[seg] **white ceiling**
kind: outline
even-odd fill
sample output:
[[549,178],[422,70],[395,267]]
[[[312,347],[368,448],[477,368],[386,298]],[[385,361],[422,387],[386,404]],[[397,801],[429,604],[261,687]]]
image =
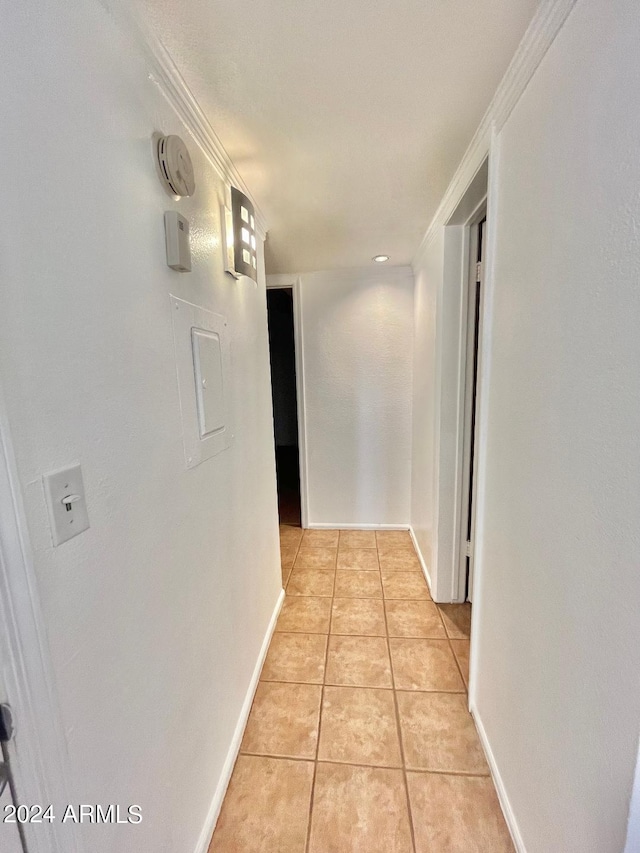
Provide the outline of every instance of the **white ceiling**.
[[260,0],[135,0],[169,51],[269,222],[268,272],[296,272],[366,265],[376,253],[390,254],[392,264],[408,264],[539,2],[535,0]]

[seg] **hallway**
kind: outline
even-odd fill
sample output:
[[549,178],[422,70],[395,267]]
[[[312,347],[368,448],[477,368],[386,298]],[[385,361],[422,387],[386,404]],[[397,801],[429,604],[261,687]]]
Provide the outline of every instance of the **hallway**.
[[3,64],[3,294],[0,327],[0,783],[7,819],[0,823],[0,853],[515,853],[640,853],[640,219],[639,0],[344,0],[252,3],[248,0],[50,0],[6,5],[0,37]]
[[286,596],[264,665],[243,741],[209,853],[362,853],[502,853],[513,849],[471,716],[467,711],[470,605],[434,605],[407,531],[309,530],[283,525],[281,529],[282,575]]

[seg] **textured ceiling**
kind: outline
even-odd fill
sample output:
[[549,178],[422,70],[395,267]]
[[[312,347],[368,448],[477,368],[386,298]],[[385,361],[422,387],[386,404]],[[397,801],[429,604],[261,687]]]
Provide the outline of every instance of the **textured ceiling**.
[[169,51],[268,220],[267,264],[269,272],[293,272],[359,266],[370,263],[373,254],[388,253],[393,264],[408,264],[536,8],[536,0],[270,0],[134,0]]

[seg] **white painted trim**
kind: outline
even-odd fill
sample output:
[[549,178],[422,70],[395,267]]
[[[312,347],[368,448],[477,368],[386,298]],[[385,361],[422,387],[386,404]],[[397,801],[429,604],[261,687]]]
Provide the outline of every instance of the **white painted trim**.
[[266,289],[274,289],[291,288],[293,297],[294,335],[298,437],[301,514],[301,528],[309,528],[308,452],[307,447],[305,375],[304,346],[304,331],[302,305],[302,290],[300,277],[284,275],[269,275],[267,279]]
[[472,620],[470,642],[469,698],[473,705],[476,701],[477,667],[474,653],[483,615],[482,601],[483,593],[483,558],[485,514],[487,449],[491,362],[490,356],[492,335],[495,253],[498,207],[498,189],[500,158],[500,138],[495,133],[491,145],[487,193],[487,205],[486,244],[483,297],[483,323],[478,369],[478,398],[476,410],[476,513],[474,537],[475,560],[474,569],[474,616]]
[[429,245],[438,232],[448,221],[487,155],[493,128],[498,131],[502,128],[550,46],[566,20],[577,0],[543,0],[533,18],[472,139],[414,256],[413,267],[418,266]]
[[234,733],[212,801],[203,827],[196,846],[194,853],[207,853],[239,751],[264,662],[276,625],[277,621],[285,596],[285,591],[282,589],[275,605],[245,697]]
[[[9,743],[10,762],[18,795],[23,803],[53,804],[55,813],[70,800],[69,776],[64,731],[52,670],[49,648],[41,610],[28,528],[13,448],[5,399],[0,387],[0,648],[9,659],[2,661],[2,682],[14,714],[16,726],[16,740]],[[81,853],[85,850],[79,831],[66,826],[63,833],[59,821],[49,824],[24,824],[23,829],[29,853]]]
[[386,524],[364,523],[341,523],[337,522],[327,523],[313,523],[308,524],[310,529],[332,529],[355,530],[409,530],[411,526],[407,523],[403,524]]
[[120,0],[101,0],[102,4],[121,25],[129,36],[133,35],[146,61],[151,73],[151,78],[161,90],[164,96],[225,184],[236,186],[252,201],[258,227],[264,238],[268,229],[266,219],[209,121],[181,74],[167,49],[140,14],[135,10],[135,4]]
[[413,527],[409,526],[409,531],[413,544],[429,589],[430,594],[432,594],[432,589],[430,573],[425,560],[423,556],[416,536]]
[[527,853],[515,815],[510,802],[486,733],[480,716],[476,708],[470,704],[470,708],[487,761],[502,810],[517,853]]
[[299,279],[299,277],[295,274],[268,274],[266,277],[266,288],[270,289],[293,288]]
[[[465,226],[462,243],[463,256],[460,285],[462,290],[460,307],[458,365],[457,434],[455,467],[454,528],[454,539],[452,574],[452,601],[464,602],[465,598],[466,574],[466,523],[469,506],[470,456],[471,439],[470,432],[473,402],[470,394],[469,371],[472,366],[472,354],[469,350],[470,336],[471,306],[468,299],[471,285],[475,280],[476,257],[479,237],[479,224],[487,214],[487,193],[470,216]],[[474,457],[472,519],[470,539],[472,554],[475,554],[475,534],[476,494],[478,489],[477,472],[477,455]],[[484,325],[484,288],[481,287],[478,333],[478,369],[480,366],[480,355]],[[478,381],[476,388],[476,413],[480,403],[481,386]],[[483,254],[486,261],[486,241]]]
[[477,250],[476,235],[470,220],[464,227],[461,249],[462,253],[460,288],[461,292],[459,321],[457,394],[456,405],[456,447],[454,465],[454,521],[453,528],[454,538],[452,558],[451,601],[464,602],[465,580],[463,573],[463,563],[465,568],[466,537],[464,521],[464,509],[468,507],[467,497],[469,482],[468,457],[466,452],[467,386],[469,359],[468,341],[469,335],[469,292],[471,273],[470,260],[473,252]]

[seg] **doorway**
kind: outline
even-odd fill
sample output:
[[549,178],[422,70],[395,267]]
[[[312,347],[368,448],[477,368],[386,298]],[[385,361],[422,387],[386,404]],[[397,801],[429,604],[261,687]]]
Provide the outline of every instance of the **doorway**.
[[481,328],[482,303],[483,262],[486,240],[486,213],[482,212],[478,220],[469,226],[469,258],[466,306],[466,353],[464,402],[462,431],[463,439],[462,498],[460,533],[460,574],[464,577],[465,601],[473,601],[474,557],[476,502],[476,436],[478,389],[478,375]]
[[267,307],[274,428],[279,517],[281,525],[302,526],[298,408],[294,291],[292,287],[267,288]]

